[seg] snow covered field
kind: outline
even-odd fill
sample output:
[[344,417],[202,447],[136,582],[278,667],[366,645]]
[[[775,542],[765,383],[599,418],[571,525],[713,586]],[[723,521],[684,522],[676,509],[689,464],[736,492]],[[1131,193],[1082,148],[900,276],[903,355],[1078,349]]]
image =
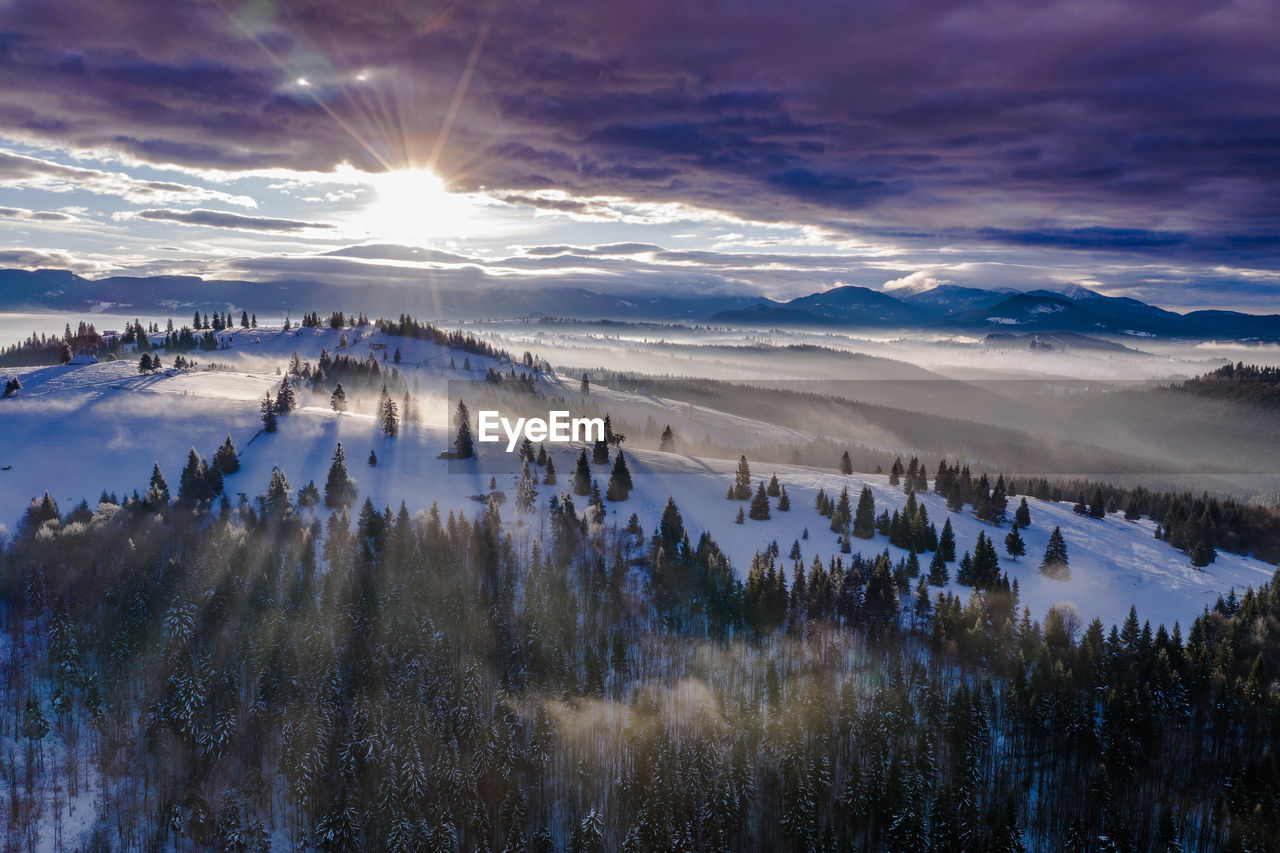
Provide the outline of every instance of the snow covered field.
[[[0,378],[19,375],[24,387],[17,397],[0,401],[0,522],[12,529],[30,500],[49,489],[65,513],[83,498],[93,504],[100,492],[145,491],[153,463],[158,462],[174,493],[190,447],[208,458],[229,433],[240,450],[242,470],[225,481],[233,506],[240,492],[250,498],[265,491],[272,467],[281,467],[295,490],[312,479],[322,488],[334,446],[341,441],[360,490],[378,505],[424,510],[437,501],[442,510],[478,511],[470,496],[488,492],[489,474],[482,463],[448,463],[438,457],[452,442],[445,382],[450,379],[480,379],[493,362],[419,341],[380,336],[368,328],[351,332],[347,349],[339,349],[339,332],[327,329],[237,331],[224,333],[230,349],[191,354],[198,362],[227,364],[230,369],[140,376],[135,361],[0,371]],[[1225,552],[1203,572],[1191,569],[1187,556],[1154,538],[1151,521],[1127,522],[1115,515],[1099,520],[1077,517],[1068,505],[1031,501],[1032,526],[1023,531],[1028,554],[1017,562],[1003,556],[1003,534],[967,512],[950,514],[960,554],[972,548],[980,530],[994,536],[1008,575],[1019,581],[1022,600],[1039,620],[1054,603],[1073,602],[1087,621],[1096,615],[1109,624],[1123,620],[1132,604],[1151,623],[1188,623],[1219,596],[1270,580],[1273,566]],[[766,520],[734,524],[740,503],[724,499],[737,462],[626,449],[636,487],[628,501],[609,506],[608,522],[622,525],[636,512],[647,531],[653,530],[669,495],[674,496],[693,535],[708,530],[744,577],[753,554],[776,539],[784,555],[798,539],[806,562],[839,554],[836,536],[813,506],[819,487],[834,497],[847,485],[854,500],[865,482],[875,494],[877,511],[903,507],[906,497],[883,476],[853,475],[799,466],[752,465],[753,478],[767,480],[774,472],[788,489],[793,509]],[[401,350],[404,374],[423,402],[423,423],[406,423],[396,439],[382,436],[370,414],[330,412],[323,400],[302,395],[302,408],[281,420],[278,434],[261,433],[257,401],[280,381],[276,372],[294,351],[313,361],[323,347],[357,356]],[[642,394],[593,393],[594,404],[634,422],[652,416],[661,425],[691,415],[680,406]],[[539,486],[539,513],[521,518],[513,513],[515,476],[499,474],[498,487],[508,493],[503,516],[525,527],[543,524],[549,495],[567,490],[578,447],[554,447],[559,486]],[[701,409],[692,415],[699,429],[730,445],[752,434],[780,442],[794,438],[780,428]],[[1053,526],[1060,524],[1069,547],[1072,579],[1064,583],[1043,577],[1036,569]],[[868,556],[888,548],[895,561],[906,553],[879,537],[852,543]],[[943,498],[931,493],[919,496],[939,529],[948,515]],[[608,478],[607,466],[592,469],[603,490]],[[478,445],[485,454],[502,454],[499,445]],[[371,450],[378,454],[377,468],[364,464]],[[575,384],[556,379],[563,390]]]

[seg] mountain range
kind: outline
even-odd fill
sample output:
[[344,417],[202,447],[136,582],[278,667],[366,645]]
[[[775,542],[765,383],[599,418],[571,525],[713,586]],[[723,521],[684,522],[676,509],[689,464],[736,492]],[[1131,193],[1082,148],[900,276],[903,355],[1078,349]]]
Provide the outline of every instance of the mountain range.
[[0,311],[42,311],[135,313],[140,315],[245,309],[268,316],[346,310],[393,316],[403,313],[439,320],[527,317],[653,321],[673,320],[756,327],[833,328],[848,330],[925,330],[960,333],[1057,333],[1243,340],[1280,340],[1280,315],[1257,315],[1216,309],[1179,314],[1131,298],[1106,296],[1078,286],[1064,292],[995,290],[943,285],[917,292],[884,292],[861,286],[842,286],[784,301],[740,295],[648,295],[620,296],[575,287],[439,289],[377,282],[359,288],[309,280],[208,280],[195,276],[112,277],[88,279],[66,270],[32,270],[0,269]]

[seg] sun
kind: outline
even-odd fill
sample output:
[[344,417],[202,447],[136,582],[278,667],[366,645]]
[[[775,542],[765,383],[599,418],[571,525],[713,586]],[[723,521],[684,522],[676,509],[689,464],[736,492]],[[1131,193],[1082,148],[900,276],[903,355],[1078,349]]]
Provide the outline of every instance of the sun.
[[375,239],[414,243],[427,239],[444,239],[466,236],[473,226],[473,205],[466,195],[449,192],[441,178],[428,170],[415,168],[371,175],[368,181],[373,197],[367,208],[356,218],[356,225]]

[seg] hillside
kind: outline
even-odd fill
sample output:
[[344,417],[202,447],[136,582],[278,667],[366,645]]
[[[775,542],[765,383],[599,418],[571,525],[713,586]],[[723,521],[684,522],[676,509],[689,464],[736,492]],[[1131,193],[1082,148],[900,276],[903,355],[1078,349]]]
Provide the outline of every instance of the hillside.
[[[490,367],[507,369],[491,358],[454,352],[426,342],[385,336],[369,327],[348,331],[352,355],[400,351],[406,382],[414,387],[425,421],[407,424],[396,439],[380,435],[371,413],[332,413],[325,400],[302,395],[300,409],[281,419],[278,434],[261,433],[256,401],[280,383],[276,372],[294,351],[313,360],[323,347],[338,352],[340,332],[331,329],[265,330],[222,332],[226,348],[202,355],[227,365],[227,369],[138,375],[135,361],[18,370],[24,390],[14,399],[0,401],[0,425],[7,439],[0,448],[0,517],[12,529],[29,501],[48,488],[64,512],[105,490],[124,498],[131,490],[145,491],[153,463],[159,463],[173,491],[190,447],[207,458],[229,433],[240,451],[242,470],[226,480],[232,505],[265,491],[273,466],[281,467],[295,491],[311,479],[322,487],[332,451],[341,440],[361,492],[379,506],[405,503],[411,513],[438,503],[442,511],[479,512],[471,496],[486,494],[493,475],[511,507],[517,480],[510,457],[485,454],[480,462],[449,463],[437,457],[450,446],[448,381],[482,378]],[[1032,526],[1024,531],[1028,555],[1017,562],[1003,556],[1000,567],[1020,583],[1022,599],[1039,618],[1056,602],[1072,601],[1087,619],[1096,615],[1113,624],[1122,621],[1132,603],[1152,622],[1187,622],[1222,595],[1267,581],[1272,568],[1253,559],[1223,553],[1204,572],[1192,571],[1185,555],[1154,538],[1151,522],[1080,518],[1066,505],[1032,500]],[[797,540],[806,560],[839,556],[837,539],[813,507],[819,488],[834,496],[846,485],[855,497],[864,483],[873,490],[878,510],[901,508],[907,498],[883,476],[850,476],[802,466],[753,466],[757,480],[775,474],[787,486],[793,508],[766,521],[733,522],[740,504],[724,500],[737,463],[654,451],[626,450],[637,488],[627,502],[609,505],[608,521],[622,526],[634,511],[645,530],[653,530],[669,495],[674,496],[692,532],[710,532],[743,578],[753,555],[775,540],[785,552]],[[591,395],[591,405],[636,421],[651,415],[664,423],[683,408],[666,400],[600,389]],[[566,488],[579,447],[549,447],[561,479],[556,487],[539,486],[538,513],[511,519],[515,530],[544,527],[548,498]],[[980,530],[1004,537],[966,512],[949,514],[941,497],[928,492],[920,499],[937,525],[950,516],[962,551],[972,548]],[[1071,552],[1072,581],[1046,579],[1036,569],[1051,528],[1060,524]],[[765,427],[704,408],[699,425],[732,443]],[[878,536],[871,541],[853,540],[855,548],[870,557],[887,548],[895,561],[908,554]],[[575,384],[550,377],[547,390],[571,393]],[[598,466],[592,471],[603,489],[609,470]],[[376,468],[364,464],[371,450],[379,457]]]

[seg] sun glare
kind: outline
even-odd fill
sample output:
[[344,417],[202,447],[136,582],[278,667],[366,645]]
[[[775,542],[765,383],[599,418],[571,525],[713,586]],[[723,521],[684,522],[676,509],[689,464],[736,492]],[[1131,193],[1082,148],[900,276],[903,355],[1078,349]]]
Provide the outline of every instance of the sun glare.
[[356,223],[374,238],[412,243],[427,238],[443,238],[465,236],[472,226],[472,205],[465,195],[448,192],[441,178],[426,169],[409,169],[373,175],[369,181],[373,192],[372,201]]

